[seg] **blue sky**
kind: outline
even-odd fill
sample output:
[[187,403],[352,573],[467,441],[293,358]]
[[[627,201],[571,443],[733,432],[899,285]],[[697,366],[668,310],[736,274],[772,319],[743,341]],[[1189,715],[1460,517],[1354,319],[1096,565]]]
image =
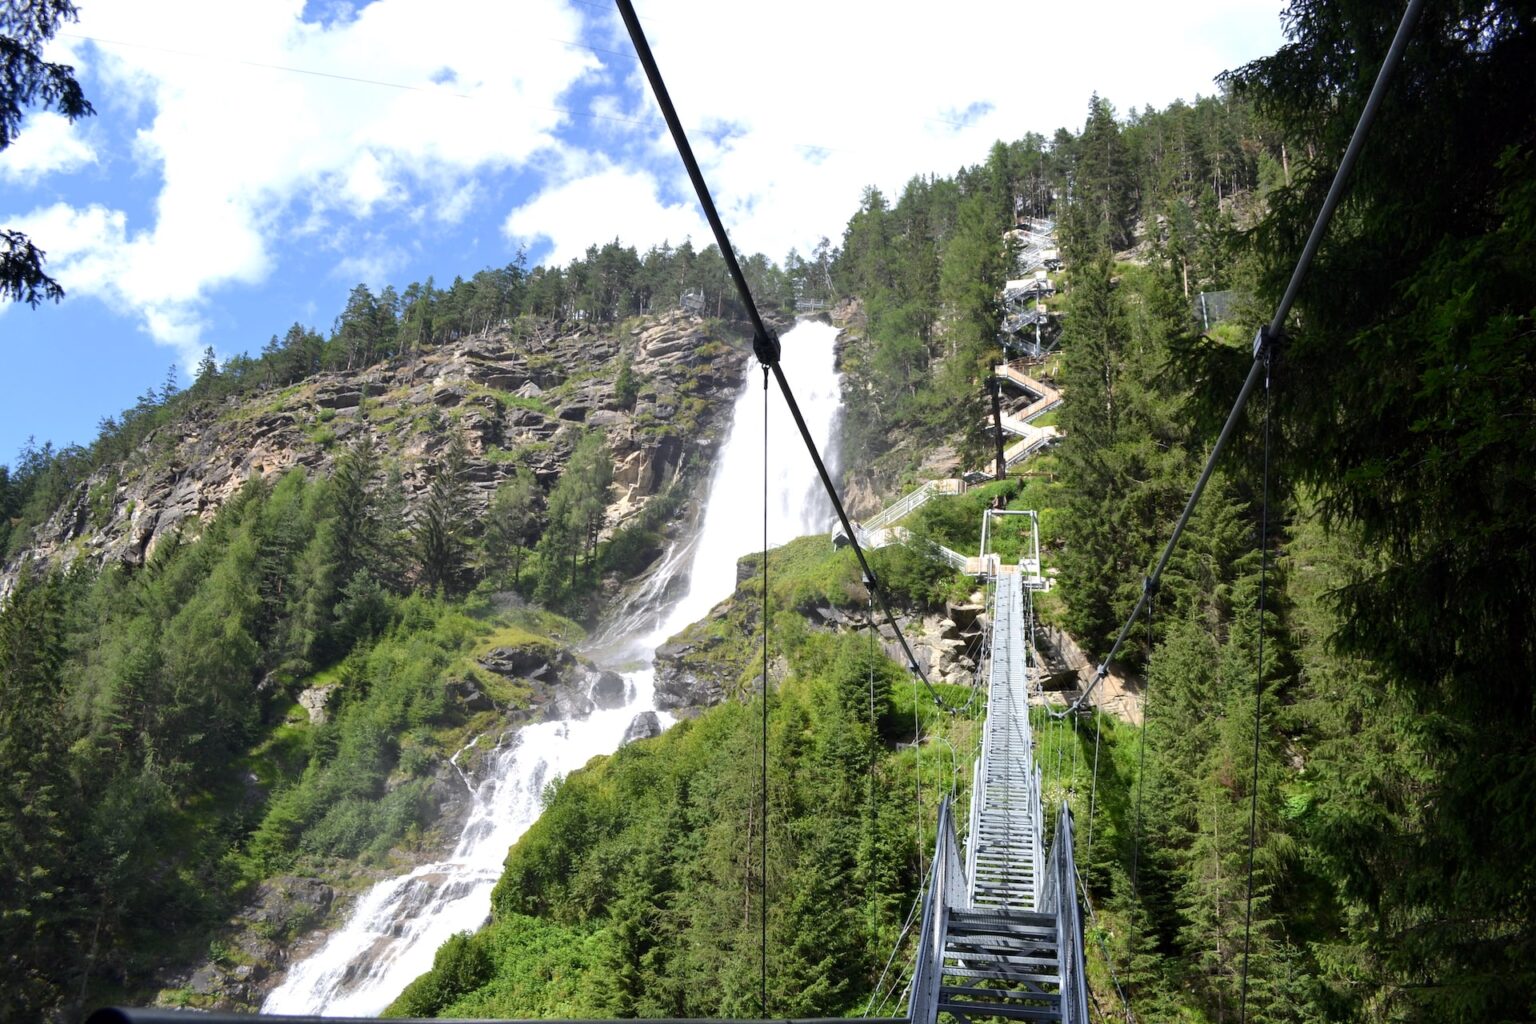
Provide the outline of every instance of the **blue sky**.
[[[26,438],[88,444],[101,417],[121,411],[176,364],[184,384],[205,345],[223,356],[259,348],[295,321],[327,331],[353,285],[451,279],[512,261],[524,246],[534,262],[564,262],[593,243],[708,242],[708,235],[612,6],[599,0],[245,0],[82,0],[80,22],[64,27],[47,55],[75,65],[98,115],[71,126],[52,114],[35,114],[0,160],[0,225],[29,232],[70,297],[37,310],[0,305],[0,463],[10,463]],[[786,0],[754,5],[701,0],[646,0],[636,5],[737,247],[778,258],[839,234],[868,183],[894,193],[912,174],[947,173],[983,158],[992,140],[1080,125],[1094,90],[1123,110],[1211,93],[1215,73],[1272,51],[1281,43],[1280,4],[1274,0],[1204,0],[1167,6],[1136,0],[1086,0],[1066,7],[1005,0],[955,0],[938,7],[856,1]]]

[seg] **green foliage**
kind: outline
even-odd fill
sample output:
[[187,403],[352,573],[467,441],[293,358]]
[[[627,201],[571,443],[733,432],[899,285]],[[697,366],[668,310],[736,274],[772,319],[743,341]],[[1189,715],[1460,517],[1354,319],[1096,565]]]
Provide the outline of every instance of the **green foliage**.
[[[7,6],[0,14],[0,37],[3,41],[5,89],[0,94],[0,152],[13,144],[28,110],[33,107],[56,110],[70,122],[96,113],[77,81],[73,67],[44,59],[43,50],[62,24],[78,20],[77,8],[68,0],[50,0],[46,3]],[[44,254],[19,231],[0,229],[0,299],[36,306],[44,300],[61,301],[64,289],[42,271]]]
[[594,582],[599,534],[613,472],[612,458],[601,430],[582,434],[564,471],[547,498],[546,523],[535,550],[536,557],[534,595],[546,607],[564,609],[573,607],[585,587]]
[[[1528,721],[1536,670],[1536,607],[1529,599],[1536,576],[1536,479],[1532,475],[1536,263],[1536,163],[1530,146],[1536,115],[1520,98],[1532,89],[1530,11],[1520,4],[1452,4],[1423,16],[1351,182],[1350,197],[1308,279],[1337,285],[1304,289],[1283,361],[1284,464],[1337,537],[1370,557],[1353,559],[1329,601],[1337,657],[1361,661],[1388,683],[1381,705],[1399,733],[1416,733],[1400,756],[1371,723],[1337,723],[1376,756],[1340,766],[1330,794],[1358,807],[1350,793],[1373,789],[1404,810],[1382,834],[1354,834],[1335,863],[1354,941],[1368,945],[1354,996],[1395,1016],[1452,1020],[1514,1019],[1528,1015],[1536,993],[1536,895],[1523,879],[1536,845],[1524,822],[1536,813],[1536,742]],[[1272,212],[1257,234],[1263,295],[1277,296],[1358,114],[1399,15],[1389,4],[1307,5],[1280,52],[1233,72],[1231,84],[1286,130],[1314,146],[1318,156],[1272,195]],[[1422,760],[1406,756],[1422,742]]]
[[471,527],[467,476],[467,450],[462,433],[455,430],[451,434],[428,491],[427,497],[418,511],[412,528],[420,584],[429,589],[439,589],[448,594],[460,593],[467,581],[468,537]]
[[[763,868],[756,855],[758,704],[729,703],[675,727],[657,740],[632,744],[553,785],[543,815],[514,847],[493,897],[493,924],[467,941],[493,951],[497,977],[440,1012],[522,1017],[542,1013],[720,1016],[759,1013],[756,971],[761,905],[752,893]],[[917,752],[894,753],[890,740],[910,738],[911,718],[896,713],[892,689],[905,675],[859,635],[812,634],[786,641],[791,674],[773,698],[769,743],[768,900],[770,1012],[799,1016],[835,1015],[853,1008],[875,979],[872,951],[892,942],[916,882],[919,851],[910,832],[910,800],[916,786]],[[923,750],[925,803],[948,781],[948,754]],[[436,992],[452,983],[442,965],[413,985],[413,991]],[[391,1011],[404,1013],[427,1004],[402,1000]]]
[[[376,456],[365,442],[343,455],[332,480],[313,483],[296,471],[270,485],[252,480],[191,538],[164,538],[144,567],[22,577],[0,613],[0,870],[19,883],[0,889],[0,922],[9,952],[0,963],[15,1012],[28,1020],[101,993],[142,993],[167,962],[184,962],[200,955],[247,885],[276,870],[324,865],[335,858],[377,858],[418,834],[436,810],[431,778],[441,758],[460,746],[472,720],[451,695],[450,681],[476,676],[472,657],[489,645],[550,644],[548,633],[579,637],[580,627],[533,608],[492,612],[490,600],[467,607],[395,592],[396,535]],[[313,727],[291,697],[306,686],[332,685],[329,722]],[[514,687],[485,683],[499,701],[520,699]]]

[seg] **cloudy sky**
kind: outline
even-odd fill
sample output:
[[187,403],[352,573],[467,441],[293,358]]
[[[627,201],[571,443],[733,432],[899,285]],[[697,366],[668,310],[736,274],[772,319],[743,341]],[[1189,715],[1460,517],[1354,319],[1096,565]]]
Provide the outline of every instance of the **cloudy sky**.
[[[590,0],[79,0],[80,22],[64,26],[47,55],[74,65],[98,115],[71,126],[53,114],[35,113],[0,160],[0,225],[27,230],[70,295],[61,306],[0,308],[0,463],[8,463],[29,435],[61,444],[90,442],[98,420],[129,405],[176,363],[184,384],[202,349],[253,353],[295,321],[327,331],[353,285],[451,279],[511,262],[523,246],[533,262],[561,262],[615,236],[636,246],[710,238],[611,2]],[[1085,0],[1062,6],[1003,0],[952,0],[932,7],[860,0],[777,0],[757,5],[717,0],[637,0],[640,15],[736,246],[778,258],[839,234],[868,183],[894,193],[912,174],[947,173],[983,159],[992,140],[1080,127],[1094,90],[1124,111],[1214,92],[1214,74],[1276,49],[1281,40],[1279,0]]]

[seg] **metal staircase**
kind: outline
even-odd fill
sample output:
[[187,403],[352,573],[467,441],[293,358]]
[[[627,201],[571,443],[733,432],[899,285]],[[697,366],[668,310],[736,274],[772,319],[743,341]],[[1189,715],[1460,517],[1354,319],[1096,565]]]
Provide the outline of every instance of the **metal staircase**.
[[995,576],[988,714],[973,783],[970,825],[962,871],[948,802],[941,809],[940,838],[924,912],[917,968],[911,992],[910,1014],[915,1024],[930,1024],[942,1013],[965,1024],[983,1018],[1035,1021],[1087,1022],[1087,1014],[1069,812],[1064,805],[1058,818],[1056,842],[1045,855],[1039,767],[1035,762],[1028,712],[1030,644],[1026,578],[1021,572]]

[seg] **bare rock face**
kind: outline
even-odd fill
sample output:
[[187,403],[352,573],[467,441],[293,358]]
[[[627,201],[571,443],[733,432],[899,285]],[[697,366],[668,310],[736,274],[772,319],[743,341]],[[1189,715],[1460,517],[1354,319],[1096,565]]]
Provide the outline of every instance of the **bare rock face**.
[[339,684],[329,684],[305,689],[299,694],[298,703],[308,712],[310,724],[315,725],[324,724],[328,719],[328,705],[332,693],[339,688]]
[[719,703],[724,699],[730,681],[726,667],[709,660],[709,649],[715,645],[707,639],[697,641],[673,640],[657,648],[654,655],[656,704],[662,710],[709,707]]
[[206,1010],[252,1012],[258,1010],[266,995],[278,984],[289,961],[290,941],[325,921],[335,897],[334,890],[316,877],[280,876],[260,884],[251,902],[230,921],[231,928],[223,952],[174,981],[174,987],[195,996],[199,1007]]
[[637,740],[652,738],[660,735],[662,731],[658,715],[653,711],[645,711],[635,717],[627,729],[622,740],[622,744],[626,745]]
[[[424,495],[455,426],[469,441],[472,498],[483,509],[516,464],[527,465],[545,488],[557,481],[582,428],[603,428],[619,472],[604,530],[620,528],[678,475],[691,452],[718,443],[723,417],[734,398],[749,347],[745,337],[727,333],[690,315],[674,312],[649,319],[628,335],[585,327],[566,332],[548,323],[516,335],[506,329],[459,338],[425,354],[401,356],[358,371],[317,373],[292,386],[193,407],[183,417],[152,432],[124,462],[103,467],[82,481],[10,562],[0,566],[0,599],[9,592],[22,562],[61,566],[83,558],[94,564],[141,564],[168,538],[206,522],[253,477],[270,481],[299,466],[314,476],[327,476],[350,443],[366,434],[375,441],[385,462],[400,468],[407,513]],[[641,396],[626,409],[614,391],[621,356],[629,359]]]

